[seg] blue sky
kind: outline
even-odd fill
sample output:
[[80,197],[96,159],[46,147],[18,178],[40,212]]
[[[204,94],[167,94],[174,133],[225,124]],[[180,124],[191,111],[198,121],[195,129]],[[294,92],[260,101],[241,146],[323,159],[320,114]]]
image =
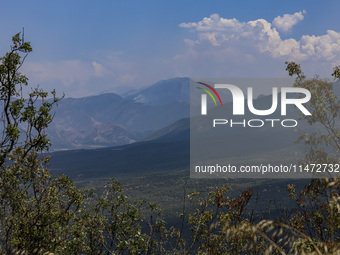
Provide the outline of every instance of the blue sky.
[[108,1],[46,1],[35,1],[4,1],[0,10],[0,53],[3,54],[8,49],[11,36],[25,27],[25,38],[32,43],[34,52],[29,56],[23,69],[30,79],[30,86],[38,85],[47,90],[54,88],[60,93],[65,92],[67,97],[82,97],[108,91],[121,93],[129,89],[142,87],[161,80],[179,76],[198,77],[287,77],[284,62],[293,60],[301,64],[306,74],[311,76],[315,74],[328,77],[333,67],[340,64],[340,20],[338,12],[340,8],[340,0],[323,1],[307,0],[291,1],[221,0],[201,1],[197,0],[147,1]]

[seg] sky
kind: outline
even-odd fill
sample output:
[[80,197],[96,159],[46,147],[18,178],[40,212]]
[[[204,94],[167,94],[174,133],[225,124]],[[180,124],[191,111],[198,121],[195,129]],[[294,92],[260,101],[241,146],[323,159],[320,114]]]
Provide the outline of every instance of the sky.
[[340,64],[340,17],[338,13],[340,0],[297,0],[273,1],[267,0],[204,0],[170,0],[144,0],[126,0],[122,1],[110,0],[93,1],[87,0],[63,0],[55,1],[37,0],[29,1],[2,1],[0,12],[0,56],[8,51],[12,36],[24,28],[26,41],[30,41],[34,51],[27,57],[21,72],[29,77],[29,86],[42,88],[49,91],[55,88],[58,94],[65,93],[66,97],[81,97],[108,92],[123,93],[129,90],[150,85],[160,80],[178,77],[219,77],[223,78],[264,77],[288,77],[285,67],[285,61],[294,61],[300,64],[305,74],[310,77],[317,75],[329,78],[334,67]]

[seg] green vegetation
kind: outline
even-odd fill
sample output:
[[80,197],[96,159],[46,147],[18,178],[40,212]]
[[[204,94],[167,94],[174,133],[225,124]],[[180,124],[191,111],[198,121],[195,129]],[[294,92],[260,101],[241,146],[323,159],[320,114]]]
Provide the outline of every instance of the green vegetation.
[[[48,149],[49,143],[44,131],[52,120],[51,110],[58,101],[53,90],[53,100],[46,100],[48,93],[35,88],[28,98],[22,96],[22,85],[27,85],[27,78],[19,72],[26,56],[32,50],[29,43],[25,42],[23,37],[18,34],[13,37],[11,49],[1,60],[0,71],[2,113],[1,118],[2,128],[0,164],[0,254],[252,254],[337,254],[340,250],[340,183],[338,179],[319,179],[313,180],[299,191],[297,185],[287,185],[290,198],[297,204],[294,208],[273,219],[264,220],[256,211],[257,201],[253,202],[253,208],[249,208],[254,191],[237,182],[226,184],[219,183],[219,188],[211,187],[208,180],[197,181],[206,192],[193,191],[193,180],[184,185],[185,189],[181,191],[182,207],[179,213],[178,223],[171,226],[165,222],[162,212],[157,204],[147,202],[141,199],[132,202],[124,193],[134,196],[133,189],[137,188],[143,193],[145,187],[133,187],[133,182],[127,183],[125,190],[116,180],[112,180],[97,191],[90,189],[80,189],[66,175],[52,176],[48,168],[49,157],[44,156],[44,151]],[[310,145],[311,150],[307,155],[305,164],[318,160],[318,162],[338,162],[338,145],[339,132],[336,126],[339,108],[339,103],[332,93],[330,84],[318,79],[308,80],[303,76],[299,66],[289,62],[287,68],[291,75],[298,74],[296,86],[306,87],[319,95],[311,101],[314,113],[308,124],[322,123],[328,133],[315,135],[312,143],[309,134],[303,134],[300,139]],[[166,180],[173,180],[170,186],[175,187],[186,179],[174,175]],[[333,146],[330,155],[324,147],[316,149],[320,145]],[[335,69],[334,76],[339,79],[339,69]],[[162,189],[171,197],[171,190]],[[253,182],[254,186],[260,186],[261,182]],[[233,194],[230,186],[236,187]],[[42,102],[37,106],[38,98]],[[179,196],[176,190],[175,197]]]
[[[305,159],[305,163],[314,163],[318,162],[335,164],[334,163],[339,163],[340,140],[339,118],[340,104],[337,97],[333,94],[333,84],[327,80],[323,80],[318,77],[311,79],[307,79],[301,70],[299,65],[293,62],[287,63],[287,70],[291,76],[296,75],[296,82],[294,86],[308,89],[311,93],[313,95],[311,99],[308,103],[308,108],[312,115],[307,117],[306,118],[309,125],[318,125],[318,132],[310,133],[306,132],[299,137],[298,142],[303,141],[308,145],[309,149]],[[340,79],[340,74],[339,67],[335,67],[332,74],[336,79]]]

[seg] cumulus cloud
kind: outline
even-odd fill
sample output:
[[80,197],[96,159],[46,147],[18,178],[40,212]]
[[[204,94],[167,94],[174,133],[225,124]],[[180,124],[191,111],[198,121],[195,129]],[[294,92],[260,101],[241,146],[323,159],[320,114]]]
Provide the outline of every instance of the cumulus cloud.
[[[194,50],[198,52],[206,52],[214,48],[219,48],[223,53],[223,49],[232,49],[254,55],[257,53],[268,54],[273,58],[282,58],[300,61],[315,59],[323,60],[327,61],[340,58],[340,33],[328,29],[327,34],[319,36],[311,35],[304,35],[298,40],[292,38],[282,39],[277,29],[288,30],[299,21],[303,19],[304,10],[291,15],[287,14],[282,17],[275,18],[273,24],[264,19],[252,20],[254,21],[241,22],[236,19],[228,19],[220,17],[217,13],[198,22],[184,23],[178,25],[183,28],[188,28],[197,34],[197,41],[186,39],[185,43]],[[274,23],[276,27],[273,27]]]
[[274,27],[284,32],[287,32],[291,30],[293,26],[304,19],[304,14],[306,14],[306,12],[304,9],[303,11],[297,12],[293,14],[284,14],[283,17],[279,16],[274,19],[272,23]]
[[104,70],[103,66],[95,61],[94,62],[93,60],[92,65],[94,69],[94,72],[96,76],[102,76],[104,74]]
[[311,35],[313,36],[306,35],[302,36],[300,41],[301,43],[301,52],[306,55],[311,56],[317,56],[318,58],[322,58],[328,60],[334,60],[339,59],[340,55],[340,33],[336,32],[332,30],[327,30],[327,35],[317,36]]
[[182,23],[178,26],[185,28],[194,28],[198,31],[202,32],[209,31],[218,31],[222,32],[223,31],[227,31],[227,30],[236,32],[241,29],[244,24],[245,23],[240,23],[237,19],[233,18],[234,19],[226,19],[222,18],[217,14],[212,14],[209,18],[205,17],[202,21],[195,23],[196,22],[188,23]]

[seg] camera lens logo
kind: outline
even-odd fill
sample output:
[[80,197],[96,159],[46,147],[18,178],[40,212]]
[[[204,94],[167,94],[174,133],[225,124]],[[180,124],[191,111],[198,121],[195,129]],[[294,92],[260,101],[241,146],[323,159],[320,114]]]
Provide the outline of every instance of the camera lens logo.
[[[214,97],[210,91],[204,88],[198,87],[197,88],[202,90],[207,93],[201,95],[201,113],[202,115],[206,115],[207,113],[207,95],[208,94],[213,100],[215,104],[216,107],[217,105],[217,103]],[[222,106],[222,101],[219,95],[215,89],[211,86],[205,83],[199,82],[198,83],[210,89],[217,97],[219,101],[221,106]]]

